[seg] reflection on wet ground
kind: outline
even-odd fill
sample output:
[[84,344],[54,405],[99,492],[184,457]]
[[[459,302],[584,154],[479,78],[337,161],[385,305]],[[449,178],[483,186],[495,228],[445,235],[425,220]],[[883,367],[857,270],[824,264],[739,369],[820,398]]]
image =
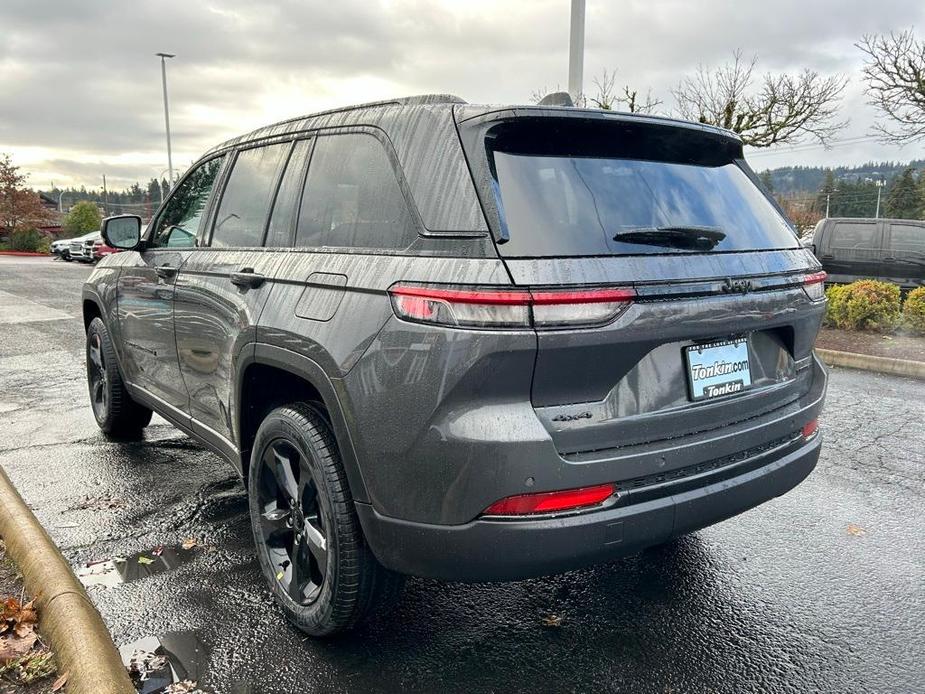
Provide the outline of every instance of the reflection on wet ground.
[[[192,694],[213,694],[214,690],[198,684],[204,677],[208,664],[209,651],[196,632],[169,632],[158,636],[150,636],[119,646],[119,652],[124,664],[128,670],[133,683],[140,694],[165,694],[169,692],[182,692]],[[251,683],[232,683],[227,694],[261,694]]]
[[[120,654],[136,688],[142,694],[158,694],[171,684],[184,683],[196,684],[204,673],[208,654],[206,648],[194,632],[177,632],[154,636],[149,636],[119,647]],[[209,690],[199,688],[188,690],[205,692]]]
[[172,570],[194,558],[195,554],[193,545],[186,548],[188,542],[178,546],[156,547],[148,551],[137,553],[127,558],[118,558],[87,563],[76,569],[75,573],[86,587],[97,585],[112,586]]

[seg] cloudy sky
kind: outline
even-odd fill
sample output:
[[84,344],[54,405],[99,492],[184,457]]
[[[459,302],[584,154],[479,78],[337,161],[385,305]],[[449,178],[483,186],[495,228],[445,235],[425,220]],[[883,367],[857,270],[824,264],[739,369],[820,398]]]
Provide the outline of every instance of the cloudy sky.
[[[29,173],[33,187],[80,185],[97,187],[104,172],[113,189],[161,175],[167,167],[158,51],[178,54],[168,65],[175,168],[182,169],[214,143],[267,123],[329,107],[415,93],[452,92],[471,102],[525,102],[540,87],[566,86],[569,0],[293,0],[261,4],[248,0],[84,0],[77,2],[2,0],[0,10],[0,152],[8,152]],[[669,88],[698,65],[721,64],[738,48],[758,55],[763,71],[797,71],[807,66],[826,74],[843,74],[848,83],[843,106],[851,125],[838,137],[849,140],[827,151],[818,147],[756,152],[752,162],[756,169],[789,164],[851,164],[873,159],[905,160],[925,156],[924,146],[890,147],[866,137],[876,113],[866,104],[859,72],[863,57],[853,45],[862,34],[916,26],[925,31],[925,1],[915,0],[587,0],[586,86],[604,69],[618,69],[618,81],[644,91],[649,87],[671,107]]]

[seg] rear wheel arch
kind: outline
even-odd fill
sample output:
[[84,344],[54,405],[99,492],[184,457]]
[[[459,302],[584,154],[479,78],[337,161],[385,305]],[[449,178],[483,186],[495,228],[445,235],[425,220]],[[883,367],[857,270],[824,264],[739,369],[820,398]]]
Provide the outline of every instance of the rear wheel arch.
[[368,496],[345,417],[333,384],[319,365],[307,357],[281,348],[257,344],[253,355],[241,361],[238,369],[236,398],[238,423],[237,431],[242,475],[247,478],[252,446],[261,422],[276,407],[297,402],[306,402],[316,404],[319,412],[329,423],[334,433],[353,499],[360,502],[368,502]]

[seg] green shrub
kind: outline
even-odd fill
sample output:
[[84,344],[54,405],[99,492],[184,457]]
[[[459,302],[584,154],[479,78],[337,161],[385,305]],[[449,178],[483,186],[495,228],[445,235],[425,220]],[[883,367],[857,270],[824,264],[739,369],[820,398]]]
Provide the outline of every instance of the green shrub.
[[39,245],[45,236],[35,229],[18,229],[12,233],[10,246],[12,250],[34,252],[38,249]]
[[925,287],[920,287],[908,293],[903,306],[903,319],[906,326],[913,331],[919,334],[925,335]]
[[838,326],[844,321],[845,313],[845,301],[847,297],[847,289],[849,285],[830,285],[826,290],[827,303],[825,317],[825,324],[831,326]]
[[862,280],[839,287],[832,287],[826,292],[830,302],[827,309],[827,320],[839,328],[887,332],[892,330],[897,326],[900,316],[900,291],[898,286],[890,283],[873,280]]

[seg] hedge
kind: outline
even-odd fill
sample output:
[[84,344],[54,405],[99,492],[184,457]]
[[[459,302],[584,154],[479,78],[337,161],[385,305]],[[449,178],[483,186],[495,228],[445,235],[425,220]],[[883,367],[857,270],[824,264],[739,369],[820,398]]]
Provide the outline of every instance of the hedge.
[[829,288],[826,293],[828,304],[826,314],[826,322],[840,328],[889,332],[896,328],[900,319],[900,288],[894,284],[873,280],[861,280],[848,285],[836,285]]
[[906,327],[919,334],[925,335],[925,287],[920,287],[908,293],[903,306],[903,321]]

